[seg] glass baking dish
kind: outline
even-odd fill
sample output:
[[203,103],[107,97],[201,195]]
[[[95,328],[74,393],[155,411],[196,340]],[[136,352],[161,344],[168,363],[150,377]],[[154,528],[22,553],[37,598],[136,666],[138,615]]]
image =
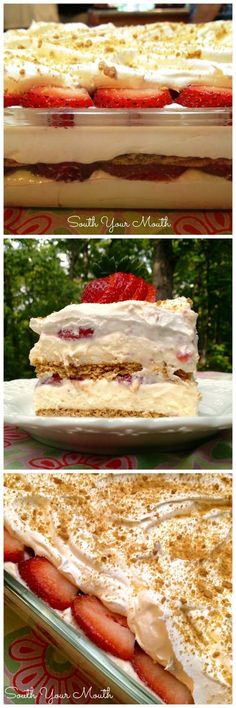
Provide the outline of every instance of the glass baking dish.
[[70,109],[33,109],[18,107],[7,108],[4,113],[5,133],[5,155],[7,172],[5,178],[5,206],[36,207],[158,209],[229,209],[232,200],[230,176],[232,149],[231,109],[226,108],[190,109],[174,104],[163,109],[127,110],[115,110],[94,108],[74,110]]
[[143,685],[127,674],[104,652],[95,645],[85,636],[68,624],[52,609],[9,573],[5,570],[4,575],[5,599],[7,604],[24,617],[28,624],[39,627],[41,631],[50,642],[61,649],[76,667],[79,662],[80,671],[91,681],[91,685],[95,685],[102,689],[109,687],[115,703],[130,704],[134,703],[143,704],[164,704],[161,700],[156,697]]

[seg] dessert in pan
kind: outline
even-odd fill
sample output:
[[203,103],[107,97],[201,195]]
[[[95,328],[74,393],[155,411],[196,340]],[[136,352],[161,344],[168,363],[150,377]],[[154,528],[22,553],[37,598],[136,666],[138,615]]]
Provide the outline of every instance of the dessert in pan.
[[40,336],[30,353],[30,362],[35,368],[39,380],[35,389],[35,410],[37,415],[48,416],[96,416],[111,417],[137,416],[141,417],[192,416],[197,414],[199,395],[194,375],[198,358],[196,326],[197,314],[191,309],[191,301],[182,296],[173,300],[157,301],[155,287],[147,283],[141,278],[129,273],[114,273],[106,277],[97,279],[88,284],[83,291],[81,304],[72,304],[43,318],[32,318],[29,325]]
[[5,475],[5,532],[4,549],[6,569],[59,613],[62,618],[112,656],[114,661],[123,659],[122,668],[143,682],[164,702],[170,704],[231,704],[231,480],[228,474],[142,474],[35,474]]
[[5,137],[5,171],[6,203],[35,206],[143,207],[204,208],[228,208],[231,202],[231,108],[232,102],[231,21],[219,21],[213,23],[193,25],[167,23],[130,27],[115,27],[110,24],[93,28],[80,24],[33,23],[29,30],[11,30],[6,33],[5,80],[6,130]]

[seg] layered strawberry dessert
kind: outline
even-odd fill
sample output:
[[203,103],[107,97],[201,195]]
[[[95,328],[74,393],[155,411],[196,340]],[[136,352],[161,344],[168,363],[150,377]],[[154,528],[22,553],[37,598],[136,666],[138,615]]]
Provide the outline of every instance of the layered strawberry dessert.
[[197,314],[191,309],[191,301],[183,297],[164,301],[156,300],[156,289],[141,278],[129,273],[115,273],[106,277],[94,280],[85,287],[80,304],[72,304],[44,318],[32,318],[30,322],[31,329],[39,335],[39,340],[30,351],[30,363],[35,367],[38,378],[34,397],[36,414],[44,416],[92,416],[115,417],[134,416],[143,417],[192,416],[197,414],[198,400],[198,391],[194,376],[198,359],[196,325]]
[[139,679],[166,704],[231,704],[231,606],[232,594],[231,523],[231,480],[228,474],[195,474],[78,474],[42,473],[5,475],[4,552],[5,568],[53,609],[80,634],[83,633],[121,665],[132,676]]
[[37,206],[160,208],[229,208],[231,201],[231,108],[232,104],[231,21],[219,21],[211,23],[194,25],[167,23],[129,27],[116,27],[110,24],[90,29],[82,24],[33,23],[28,30],[9,30],[5,36],[5,95],[6,117],[5,148],[5,173],[6,203],[10,205]]

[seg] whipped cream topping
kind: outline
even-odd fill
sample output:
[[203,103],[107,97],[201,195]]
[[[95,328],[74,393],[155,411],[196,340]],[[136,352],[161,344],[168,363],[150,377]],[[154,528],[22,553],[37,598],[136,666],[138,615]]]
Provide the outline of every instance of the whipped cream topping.
[[92,92],[98,87],[131,87],[136,88],[165,86],[178,90],[191,83],[215,86],[230,87],[232,82],[231,54],[232,48],[232,22],[219,21],[200,25],[189,25],[178,23],[159,23],[119,28],[111,24],[101,25],[95,28],[89,28],[82,24],[33,23],[28,30],[11,30],[5,33],[5,90],[14,93],[23,92],[32,86],[50,84],[73,87],[81,86]]
[[[164,361],[167,366],[174,369],[182,369],[188,373],[195,371],[198,358],[197,347],[196,322],[197,315],[191,308],[191,302],[184,297],[179,297],[174,300],[158,301],[154,303],[131,300],[108,304],[92,303],[72,304],[44,318],[31,318],[30,328],[41,336],[29,354],[31,364],[47,362],[74,364],[120,363],[124,361],[140,362],[144,369],[155,369],[155,366]],[[76,335],[80,329],[93,331],[91,336],[77,339],[64,339],[57,335],[64,330]]]
[[9,531],[40,555],[44,555],[84,592],[95,594],[111,609],[127,616],[128,623],[144,650],[187,684],[192,691],[196,703],[230,703],[231,670],[230,665],[231,625],[230,615],[231,599],[231,480],[228,474],[167,474],[133,475],[93,474],[35,474],[5,474],[5,525]]

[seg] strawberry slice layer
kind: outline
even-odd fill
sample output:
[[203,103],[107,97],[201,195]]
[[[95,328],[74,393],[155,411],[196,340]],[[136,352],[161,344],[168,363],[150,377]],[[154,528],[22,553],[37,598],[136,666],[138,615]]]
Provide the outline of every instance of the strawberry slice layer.
[[4,107],[17,106],[17,105],[20,106],[22,105],[22,98],[23,94],[17,93],[11,93],[5,92],[4,95]]
[[64,610],[70,606],[77,593],[77,588],[68,580],[44,557],[36,556],[28,560],[19,563],[19,571],[22,578],[27,584],[29,588],[52,607],[59,610]]
[[24,560],[24,545],[17,539],[12,536],[4,526],[4,562],[13,562],[17,563]]
[[93,106],[93,102],[88,92],[84,89],[75,89],[53,86],[36,86],[38,87],[33,87],[22,96],[22,104],[24,107],[35,108],[82,108]]
[[153,285],[149,284],[142,278],[129,273],[118,272],[105,277],[94,280],[85,287],[82,295],[81,302],[86,302],[109,303],[128,300],[140,300],[152,302],[155,302],[156,298],[156,289]]
[[232,90],[226,88],[210,87],[202,85],[198,86],[192,86],[190,85],[181,91],[176,102],[184,106],[189,107],[195,108],[212,107],[232,107]]
[[133,667],[141,680],[167,704],[193,704],[194,702],[191,694],[187,686],[182,683],[166,670],[159,664],[154,662],[140,647],[136,645],[132,662]]
[[78,625],[95,644],[104,650],[124,660],[130,660],[133,656],[135,639],[133,634],[126,625],[126,622],[121,615],[111,612],[94,596],[82,595],[77,595],[72,604],[72,613]]
[[110,108],[127,108],[131,109],[138,108],[160,108],[168,104],[172,103],[172,98],[168,88],[152,89],[118,89],[114,88],[106,89],[96,89],[93,98],[94,103],[97,107]]

